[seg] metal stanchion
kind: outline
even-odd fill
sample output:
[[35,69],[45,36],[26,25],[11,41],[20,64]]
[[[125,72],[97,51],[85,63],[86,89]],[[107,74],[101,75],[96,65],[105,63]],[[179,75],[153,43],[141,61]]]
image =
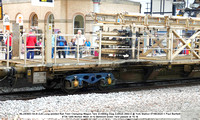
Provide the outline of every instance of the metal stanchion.
[[79,37],[78,39],[77,43],[78,41],[77,48],[77,61],[79,64],[79,46],[80,48],[79,43]]
[[26,67],[27,54],[27,48],[26,44],[27,40],[27,35],[25,35],[24,46],[25,51],[24,54],[24,64]]
[[57,44],[57,35],[55,35],[54,42],[55,43],[54,46],[54,54],[53,52],[54,56],[54,64],[56,64],[56,56]]
[[[193,59],[193,52],[195,52],[193,46],[193,40],[191,40],[191,48],[190,52],[191,58],[191,62]],[[194,40],[195,40],[195,39],[194,38]]]
[[101,55],[102,49],[101,45],[102,41],[102,31],[100,29],[99,34],[100,32],[99,41],[99,65],[101,62]]
[[19,41],[19,59],[21,59],[21,54],[22,42],[22,37],[21,32],[19,38],[20,38]]
[[7,59],[6,57],[7,61],[7,67],[9,67],[9,55],[10,57],[9,51],[10,53],[9,47],[10,41],[9,34],[7,34]]
[[42,36],[42,63],[44,66],[45,59],[44,61],[45,56],[44,58],[44,51],[45,53],[44,48],[44,33]]
[[137,52],[138,50],[137,55],[137,61],[139,61],[140,48],[140,38],[138,36],[138,48]]
[[[172,33],[171,40],[171,45],[170,58],[170,62],[172,62],[173,49],[173,35]],[[169,38],[169,40],[170,40],[170,39]]]

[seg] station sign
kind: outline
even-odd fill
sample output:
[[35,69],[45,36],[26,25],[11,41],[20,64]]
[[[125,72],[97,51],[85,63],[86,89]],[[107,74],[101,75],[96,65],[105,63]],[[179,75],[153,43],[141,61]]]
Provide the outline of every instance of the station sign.
[[2,0],[0,0],[0,20],[3,20],[3,9]]
[[50,7],[54,7],[54,0],[31,0],[32,5],[35,6],[43,6]]
[[3,25],[5,26],[10,25],[10,19],[8,15],[4,15],[3,20]]
[[51,2],[52,4],[53,0],[40,0],[40,2]]

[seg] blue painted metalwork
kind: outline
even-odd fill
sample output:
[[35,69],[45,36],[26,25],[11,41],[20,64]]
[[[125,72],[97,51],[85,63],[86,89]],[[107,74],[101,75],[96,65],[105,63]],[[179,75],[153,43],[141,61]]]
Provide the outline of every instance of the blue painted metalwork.
[[71,75],[66,77],[65,80],[67,80],[71,82],[71,84],[73,80],[74,81],[75,79],[79,81],[79,86],[82,86],[82,83],[85,82],[89,83],[90,84],[94,84],[100,81],[100,80],[104,80],[106,84],[107,82],[107,78],[109,77],[114,81],[115,79],[113,74],[111,73],[85,73],[83,74],[77,74]]

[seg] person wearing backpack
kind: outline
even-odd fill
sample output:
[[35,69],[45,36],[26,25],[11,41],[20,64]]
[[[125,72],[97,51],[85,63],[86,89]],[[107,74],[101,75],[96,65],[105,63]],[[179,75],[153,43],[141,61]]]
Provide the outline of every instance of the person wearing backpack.
[[58,55],[60,59],[61,57],[61,53],[63,56],[63,58],[66,58],[65,47],[67,43],[66,42],[66,41],[63,36],[59,35],[61,34],[61,31],[58,31],[57,44],[58,47],[59,45],[58,50]]

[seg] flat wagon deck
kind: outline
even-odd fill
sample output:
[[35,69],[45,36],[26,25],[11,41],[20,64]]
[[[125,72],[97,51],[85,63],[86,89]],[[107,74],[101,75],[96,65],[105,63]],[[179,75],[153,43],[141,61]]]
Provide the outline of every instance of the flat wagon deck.
[[[96,57],[92,57],[79,59],[79,61],[78,63],[76,58],[66,58],[58,59],[57,58],[56,63],[49,64],[41,63],[42,59],[31,59],[26,61],[26,64],[24,64],[24,60],[22,59],[17,59],[9,60],[9,66],[12,67],[35,68],[43,67],[57,69],[66,69],[71,70],[76,69],[80,69],[84,68],[85,69],[99,67],[103,67],[101,68],[108,67],[113,67],[118,66],[121,64],[131,63],[131,64],[147,66],[160,65],[196,65],[200,64],[200,60],[199,59],[195,59],[195,57],[187,56],[182,56],[178,57],[172,61],[164,59],[166,58],[162,56],[155,56],[153,57],[140,57],[140,59],[127,59],[127,60],[107,58],[103,59],[101,59],[101,63]],[[1,66],[0,64],[0,69],[6,69],[6,64],[7,60],[0,60]],[[52,61],[54,60],[53,58]]]
[[[52,29],[47,29],[47,36],[42,35],[42,46],[40,47],[41,55],[34,59],[27,59],[26,54],[27,56],[26,43],[24,46],[25,50],[23,56],[21,53],[21,49],[17,49],[18,53],[15,59],[0,60],[0,78],[5,76],[9,79],[23,79],[34,84],[44,84],[48,87],[53,87],[55,83],[61,83],[65,92],[84,87],[85,83],[92,84],[98,84],[98,87],[102,88],[108,85],[112,85],[116,79],[120,80],[123,82],[146,82],[154,80],[166,80],[200,78],[200,19],[196,18],[173,17],[169,16],[130,15],[124,14],[109,14],[97,13],[99,14],[94,14],[89,18],[94,18],[95,26],[99,28],[97,32],[92,34],[91,38],[95,37],[96,46],[89,48],[93,53],[95,52],[99,54],[84,55],[81,59],[78,52],[83,51],[88,51],[83,46],[77,45],[73,50],[77,57],[73,56],[68,56],[65,58],[51,58],[52,54],[53,53],[55,57],[59,51],[56,39],[59,34],[52,34]],[[28,34],[19,37],[19,45],[15,48],[19,48],[23,47],[22,40],[23,38],[25,44]],[[62,34],[59,35],[69,39],[75,36],[74,35]],[[52,35],[55,39],[55,45],[52,47]],[[187,31],[192,31],[192,35],[186,35]],[[54,52],[50,52],[54,46]],[[76,39],[78,44],[80,40]],[[7,52],[3,52],[9,54],[7,47]],[[64,50],[67,51],[68,48]]]

